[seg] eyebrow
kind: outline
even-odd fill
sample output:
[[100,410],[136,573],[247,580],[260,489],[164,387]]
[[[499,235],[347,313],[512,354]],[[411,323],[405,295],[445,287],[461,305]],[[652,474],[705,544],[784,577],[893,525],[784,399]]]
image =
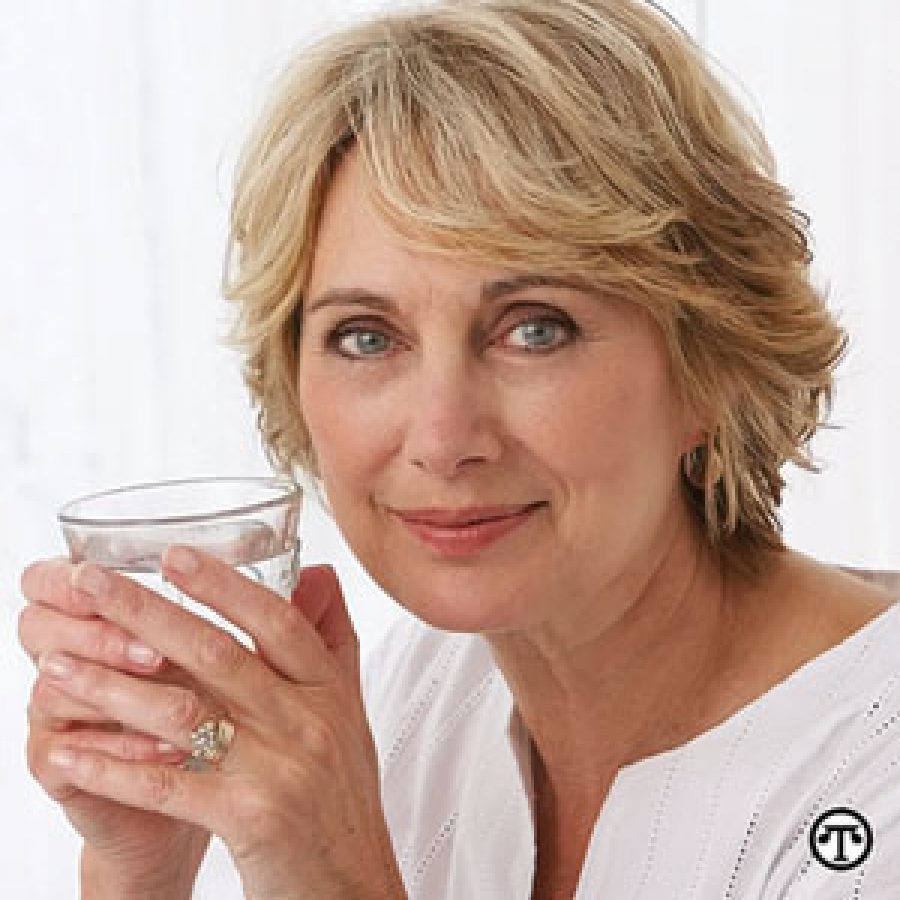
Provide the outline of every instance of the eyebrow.
[[[523,274],[511,278],[482,283],[480,299],[483,304],[490,303],[516,292],[534,287],[552,287],[572,289],[584,292],[595,290],[583,280],[573,277],[532,274]],[[341,305],[366,305],[383,311],[397,312],[397,303],[391,297],[363,288],[336,288],[327,290],[311,301],[303,310],[306,315],[328,306]]]

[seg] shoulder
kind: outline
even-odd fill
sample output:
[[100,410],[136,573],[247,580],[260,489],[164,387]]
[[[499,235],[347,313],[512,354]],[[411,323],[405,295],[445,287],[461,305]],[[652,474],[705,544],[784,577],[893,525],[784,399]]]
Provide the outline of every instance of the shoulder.
[[894,598],[885,589],[834,567],[789,550],[772,562],[768,576],[740,593],[733,625],[734,642],[721,681],[722,697],[734,708],[764,694],[772,687],[820,658],[825,657],[892,610]]
[[[860,716],[862,727],[848,730],[853,739],[841,743],[840,753],[829,759],[809,753],[806,763],[813,775],[796,815],[784,818],[784,824],[793,824],[794,828],[775,827],[787,852],[779,857],[769,883],[778,884],[778,897],[789,884],[791,897],[797,900],[843,900],[848,897],[881,900],[900,896],[900,767],[900,692],[895,681],[881,683]],[[797,796],[795,784],[792,792],[795,803]]]
[[[704,869],[710,896],[722,896],[729,884],[733,896],[772,900],[788,896],[793,900],[885,900],[900,893],[900,606],[890,606],[848,633],[836,628],[828,647],[723,723],[684,747],[631,769],[620,787],[618,801],[640,820],[629,824],[629,844],[648,848],[655,839],[660,860],[673,861],[693,853]],[[668,828],[651,834],[647,822],[658,819],[662,809],[673,827],[678,821],[695,823],[690,829]],[[829,867],[843,853],[849,861],[868,845],[869,853],[856,866]]]
[[[760,776],[765,778],[764,802],[754,812],[758,844],[769,852],[774,842],[779,848],[766,881],[773,893],[763,892],[764,898],[788,895],[797,900],[837,900],[848,896],[881,900],[900,895],[900,717],[900,606],[885,589],[830,566],[801,558],[794,590],[777,599],[789,598],[796,614],[783,620],[782,634],[801,656],[787,659],[791,668],[800,663],[781,689],[771,692],[758,723],[766,732],[757,736]],[[868,853],[856,866],[849,863],[865,848]]]

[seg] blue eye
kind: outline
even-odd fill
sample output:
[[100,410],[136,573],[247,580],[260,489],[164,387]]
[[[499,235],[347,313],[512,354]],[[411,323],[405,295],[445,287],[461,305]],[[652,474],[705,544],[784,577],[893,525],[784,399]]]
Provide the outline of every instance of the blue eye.
[[574,323],[561,319],[550,317],[538,317],[521,323],[511,330],[510,334],[520,333],[522,337],[522,343],[517,345],[528,349],[541,350],[552,349],[567,343],[574,336],[575,330]]
[[[578,333],[578,327],[570,318],[559,316],[542,315],[526,319],[505,332],[506,340],[513,335],[518,335],[511,343],[512,349],[535,353],[550,352],[571,343]],[[378,359],[386,355],[392,350],[393,340],[385,331],[366,322],[352,323],[342,324],[333,329],[326,338],[326,346],[334,352],[350,360]]]
[[351,326],[335,330],[328,338],[327,344],[333,347],[344,356],[357,359],[375,356],[385,352],[389,346],[389,339],[383,332],[370,328],[358,326]]

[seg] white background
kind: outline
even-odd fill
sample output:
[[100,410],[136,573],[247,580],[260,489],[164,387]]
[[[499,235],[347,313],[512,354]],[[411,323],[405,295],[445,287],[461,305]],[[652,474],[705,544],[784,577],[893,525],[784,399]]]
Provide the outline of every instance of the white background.
[[[204,474],[259,474],[267,471],[234,356],[219,344],[230,316],[219,290],[233,162],[267,88],[293,50],[343,19],[384,4],[320,0],[67,0],[0,0],[0,239],[0,467],[0,580],[3,590],[2,684],[0,886],[5,896],[34,899],[75,897],[77,845],[62,817],[29,779],[24,764],[25,709],[32,669],[15,642],[19,571],[32,559],[63,552],[53,519],[58,505],[76,494],[121,483]],[[674,0],[667,5],[722,63],[736,89],[748,95],[776,151],[781,176],[813,218],[817,279],[830,287],[831,302],[853,334],[853,351],[841,374],[834,422],[842,427],[814,444],[826,472],[817,477],[792,472],[784,517],[788,541],[814,556],[861,566],[900,568],[900,477],[895,463],[900,449],[900,355],[895,350],[900,317],[893,259],[900,250],[900,115],[900,5],[892,0]],[[362,573],[322,511],[310,504],[303,518],[307,562],[332,561],[338,570],[366,653],[398,611]],[[215,894],[214,879],[197,896]]]

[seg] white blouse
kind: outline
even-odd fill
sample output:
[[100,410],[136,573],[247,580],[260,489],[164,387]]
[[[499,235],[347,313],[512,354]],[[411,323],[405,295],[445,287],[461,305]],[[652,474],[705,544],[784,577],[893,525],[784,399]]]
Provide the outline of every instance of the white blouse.
[[[619,769],[594,828],[574,900],[888,900],[900,897],[900,603],[884,612],[837,646],[815,658],[724,721],[685,744]],[[381,762],[383,804],[410,900],[527,900],[531,894],[535,855],[529,742],[512,697],[484,639],[476,635],[441,632],[404,613],[366,660],[364,694]]]

